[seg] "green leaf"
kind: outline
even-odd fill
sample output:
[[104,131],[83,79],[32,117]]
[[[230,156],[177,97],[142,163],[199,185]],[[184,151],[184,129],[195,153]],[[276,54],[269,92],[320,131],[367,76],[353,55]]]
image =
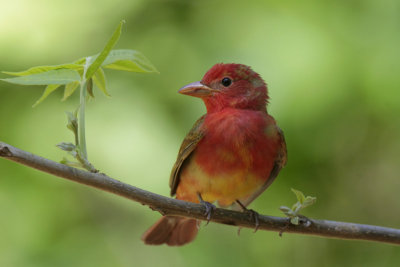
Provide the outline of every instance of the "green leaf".
[[62,142],[56,145],[56,146],[61,149],[65,151],[73,151],[77,148],[76,147],[74,144],[67,142]]
[[302,204],[299,203],[301,202],[296,202],[292,207],[293,212],[297,215],[302,208],[303,208]]
[[62,101],[64,101],[73,94],[75,90],[76,90],[80,83],[78,81],[74,81],[74,82],[69,83],[65,85],[64,95],[62,99]]
[[296,195],[297,198],[301,205],[302,203],[303,205],[304,199],[305,201],[305,197],[304,195],[301,191],[291,188],[292,192]]
[[285,206],[281,206],[279,209],[283,212],[285,213],[291,211],[292,211],[289,207]]
[[77,119],[78,121],[77,117],[79,109],[78,107],[78,109],[73,112],[74,113],[67,111],[65,112],[67,116],[68,122],[76,122],[77,124]]
[[104,72],[102,68],[99,68],[95,73],[92,78],[95,85],[107,96],[112,96],[107,92],[106,85],[106,81]]
[[68,112],[65,112],[67,116],[68,121],[67,126],[68,130],[69,128],[76,136],[78,133],[78,121],[76,112],[72,113],[67,111]]
[[316,197],[307,196],[305,199],[304,203],[302,205],[304,208],[314,204],[316,201]]
[[86,57],[82,58],[81,58],[75,61],[74,64],[83,65],[81,66],[85,65],[86,61]]
[[78,168],[83,168],[82,164],[81,163],[69,161],[68,159],[64,157],[60,162],[60,163],[71,167]]
[[52,70],[44,72],[25,76],[21,76],[13,78],[0,79],[6,82],[23,85],[56,85],[67,84],[71,82],[80,80],[80,76],[77,71],[70,69],[59,69],[55,70]]
[[139,52],[134,50],[124,49],[118,50],[112,50],[107,58],[102,65],[106,68],[120,70],[135,72],[139,72],[150,73],[154,72],[158,73],[158,70],[154,66],[143,54]]
[[4,74],[6,74],[14,76],[24,76],[41,73],[46,72],[52,70],[65,69],[80,70],[84,69],[82,65],[74,64],[63,64],[61,65],[43,66],[39,66],[33,67],[25,71],[17,72],[11,72],[3,71]]
[[91,78],[93,75],[102,64],[118,40],[121,34],[122,25],[126,22],[125,21],[121,21],[106,45],[103,50],[96,58],[93,63],[91,63],[86,72],[85,77],[87,79]]
[[95,98],[95,97],[93,93],[93,80],[94,79],[90,78],[87,83],[86,90],[87,88],[88,96],[89,96],[93,98]]
[[54,91],[61,85],[57,84],[50,84],[52,85],[48,85],[45,89],[42,95],[36,102],[32,107],[36,107],[39,104],[45,99],[46,99],[48,95],[49,95]]
[[288,207],[284,206],[281,206],[280,209],[285,215],[291,218],[295,216],[297,215],[293,212],[293,210]]

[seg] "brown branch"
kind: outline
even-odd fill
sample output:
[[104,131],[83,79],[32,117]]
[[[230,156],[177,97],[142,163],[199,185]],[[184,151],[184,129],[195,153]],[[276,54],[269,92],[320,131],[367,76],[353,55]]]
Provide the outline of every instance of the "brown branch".
[[[93,173],[73,168],[41,157],[19,149],[7,144],[0,142],[0,157],[34,168],[47,173],[116,194],[148,206],[164,215],[171,215],[189,217],[202,220],[206,220],[205,209],[203,205],[178,200],[166,197],[149,192],[111,178],[104,174],[100,173]],[[260,215],[259,220],[259,229],[281,232],[286,232],[320,236],[333,238],[365,240],[390,243],[400,245],[400,229],[396,229],[377,226],[323,220],[305,219],[298,225],[289,224],[288,218]],[[211,221],[218,223],[249,228],[254,228],[255,224],[252,218],[246,213],[217,208],[213,214]]]

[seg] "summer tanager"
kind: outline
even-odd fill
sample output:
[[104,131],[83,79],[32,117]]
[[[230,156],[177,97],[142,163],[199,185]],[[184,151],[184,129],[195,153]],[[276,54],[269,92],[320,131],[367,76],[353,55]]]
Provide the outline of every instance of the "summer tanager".
[[[208,71],[200,82],[195,82],[181,88],[178,93],[201,98],[204,102],[208,111],[195,124],[184,140],[180,148],[177,159],[170,176],[171,195],[176,195],[177,199],[198,203],[203,200],[208,203],[218,202],[219,206],[224,207],[231,206],[239,201],[244,207],[248,205],[264,191],[273,181],[286,163],[286,146],[283,133],[276,123],[273,117],[268,114],[266,107],[269,98],[266,85],[262,78],[248,66],[240,64],[216,64]],[[191,242],[196,236],[198,231],[197,220],[188,218],[168,216],[164,216],[142,235],[142,240],[147,244],[157,245],[165,243],[170,246],[179,246]]]

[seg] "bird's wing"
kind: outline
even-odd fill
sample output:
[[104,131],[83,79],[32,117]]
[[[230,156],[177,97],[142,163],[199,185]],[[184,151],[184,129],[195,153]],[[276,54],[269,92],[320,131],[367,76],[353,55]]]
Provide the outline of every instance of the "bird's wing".
[[196,121],[196,122],[190,131],[186,136],[180,148],[177,159],[172,169],[170,177],[170,183],[169,183],[171,190],[171,196],[173,196],[176,192],[177,187],[180,181],[180,174],[181,168],[186,159],[190,156],[197,146],[197,145],[204,135],[204,131],[201,127],[204,121],[206,114]]
[[[287,149],[285,140],[283,132],[278,126],[276,126],[279,138],[280,147],[279,148],[278,153],[269,177],[262,187],[256,191],[250,196],[244,199],[239,200],[245,207],[247,206],[263,192],[268,188],[278,175],[281,169],[286,165],[287,159]],[[234,210],[235,209],[239,208],[236,206],[234,206]]]

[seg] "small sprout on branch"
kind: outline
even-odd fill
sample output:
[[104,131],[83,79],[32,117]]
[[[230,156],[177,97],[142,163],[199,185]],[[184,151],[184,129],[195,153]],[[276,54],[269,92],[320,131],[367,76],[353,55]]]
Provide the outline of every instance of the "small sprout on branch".
[[[67,118],[68,119],[67,128],[72,131],[75,135],[76,137],[78,134],[78,118],[77,120],[78,110],[80,109],[76,109],[76,111],[74,113],[70,112],[66,112]],[[80,144],[78,143],[80,142],[76,142],[76,145]]]
[[286,216],[290,218],[290,222],[295,225],[299,224],[300,217],[302,217],[302,215],[300,215],[300,211],[305,208],[312,205],[316,202],[316,197],[313,197],[309,196],[305,197],[303,193],[301,191],[291,188],[292,192],[296,195],[297,201],[294,205],[290,208],[286,206],[281,206],[280,209]]
[[60,162],[60,163],[71,167],[78,168],[82,168],[81,164],[77,162],[70,161],[66,158],[64,157]]
[[65,157],[59,162],[72,167],[83,168],[92,172],[98,172],[82,153],[80,148],[79,139],[79,132],[78,119],[77,117],[79,108],[74,113],[66,112],[67,118],[68,119],[67,128],[73,132],[75,140],[75,145],[69,142],[62,142],[56,145],[57,147],[67,152],[79,162],[68,161]]
[[62,142],[58,144],[57,143],[57,147],[58,147],[63,150],[69,152],[76,150],[76,146],[74,144],[66,142]]

